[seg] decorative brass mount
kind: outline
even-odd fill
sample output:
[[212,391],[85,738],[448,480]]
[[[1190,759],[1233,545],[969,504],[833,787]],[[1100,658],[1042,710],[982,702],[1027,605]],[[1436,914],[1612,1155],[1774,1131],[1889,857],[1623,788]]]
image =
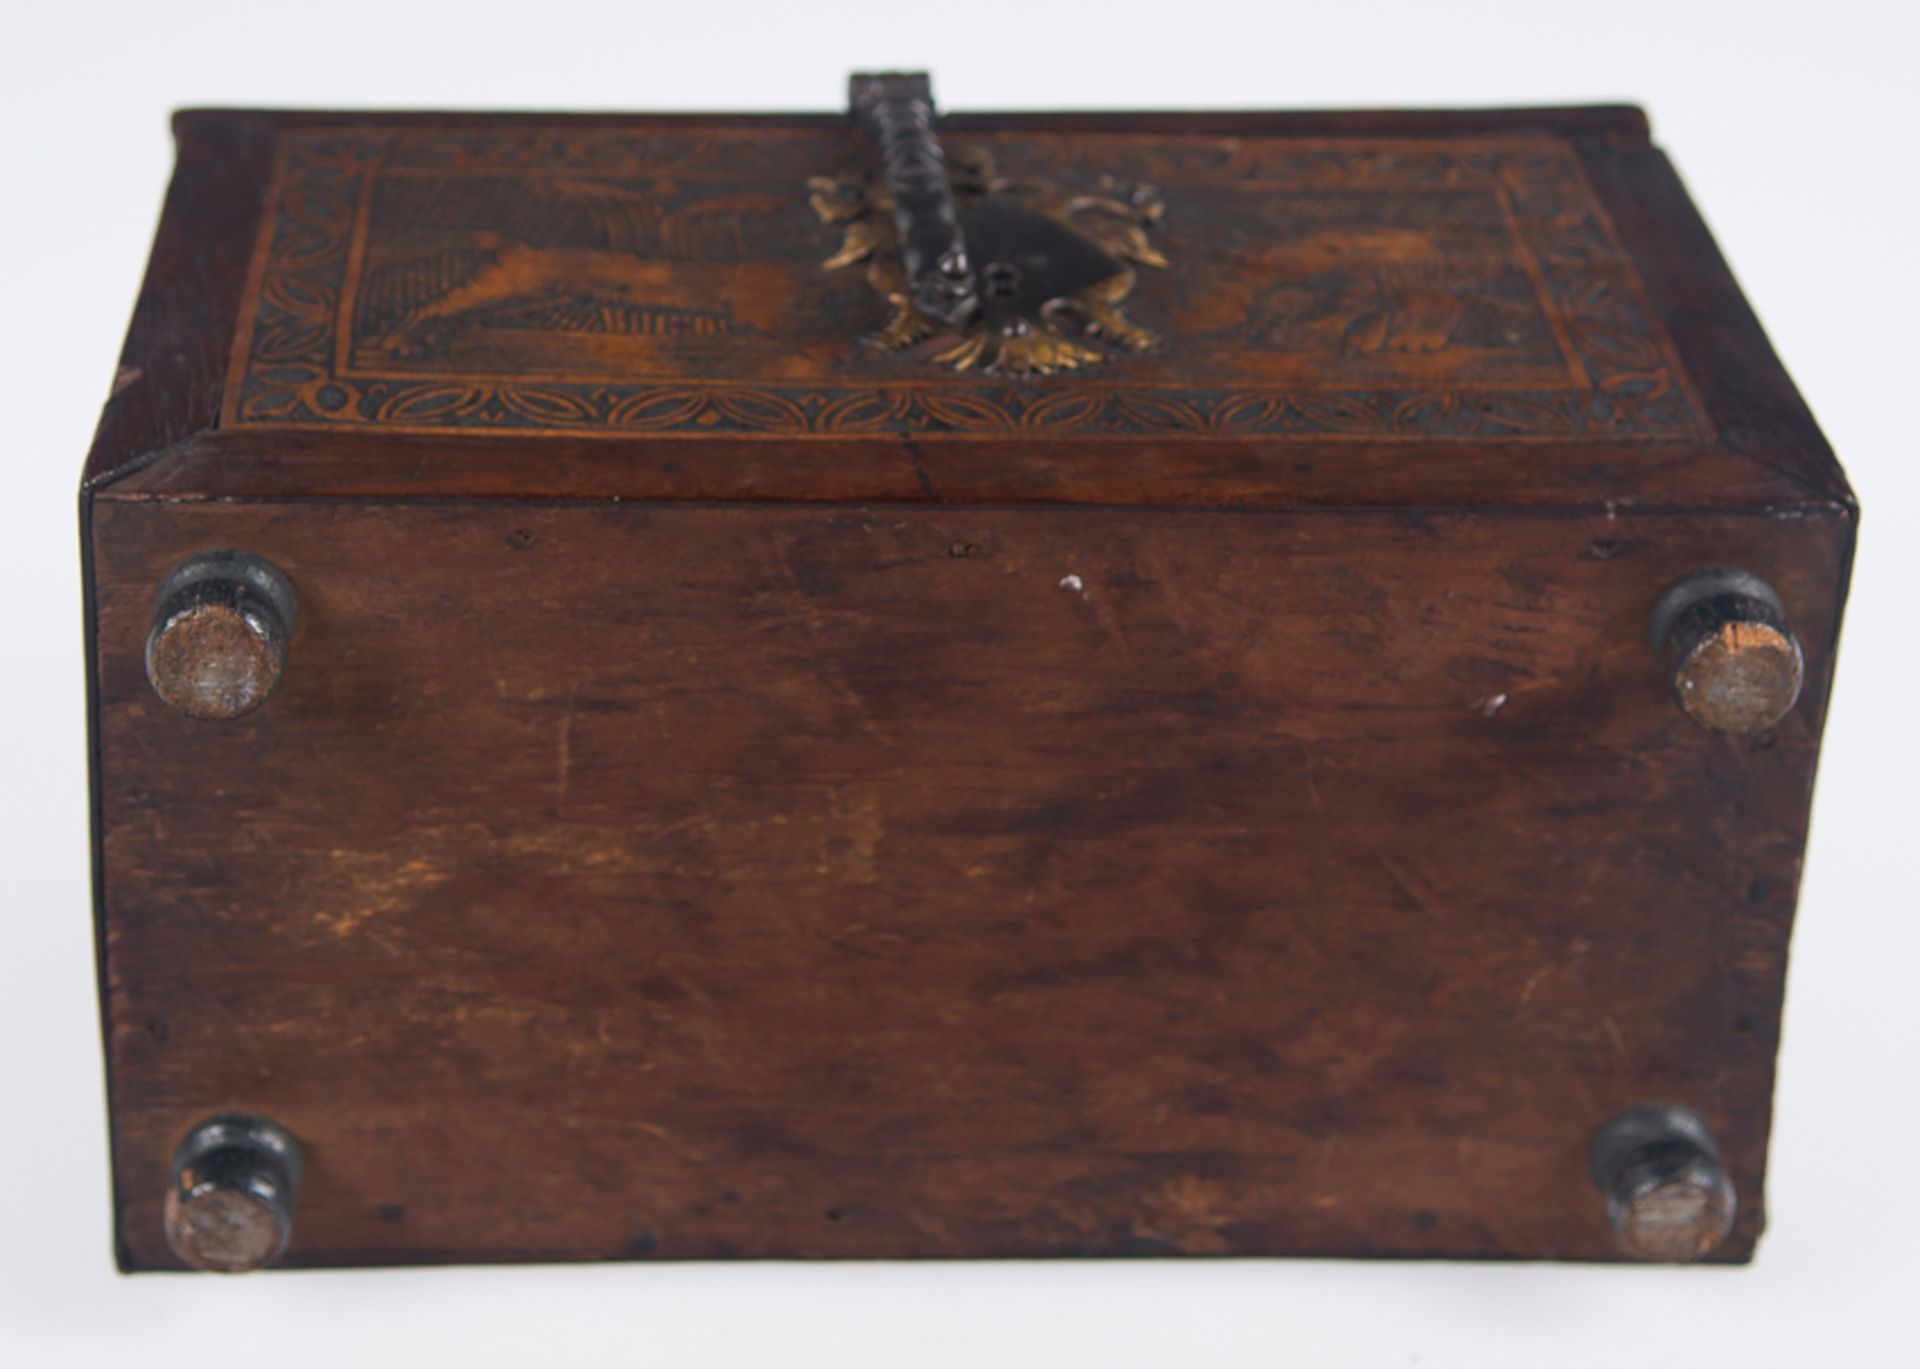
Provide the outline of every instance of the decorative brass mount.
[[970,149],[949,159],[939,140],[928,77],[916,73],[853,76],[850,99],[853,121],[879,141],[884,169],[878,183],[866,172],[811,179],[811,206],[823,222],[845,228],[842,246],[824,265],[835,270],[866,262],[868,283],[888,302],[890,315],[875,341],[894,351],[933,341],[930,360],[959,369],[1020,376],[1092,366],[1116,353],[1149,351],[1160,340],[1128,319],[1122,306],[1137,282],[1133,264],[1163,268],[1169,264],[1147,235],[1163,221],[1164,201],[1152,186],[1123,184],[1107,176],[1090,192],[1067,191],[1046,180],[1001,177],[985,149]]

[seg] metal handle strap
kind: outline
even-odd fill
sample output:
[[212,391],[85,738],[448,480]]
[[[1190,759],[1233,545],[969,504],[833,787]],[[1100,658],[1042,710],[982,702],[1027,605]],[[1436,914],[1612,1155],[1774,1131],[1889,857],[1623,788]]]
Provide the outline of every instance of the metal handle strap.
[[902,261],[907,274],[912,302],[920,312],[949,325],[963,325],[978,311],[978,289],[958,219],[944,154],[935,129],[935,113],[929,77],[924,73],[881,73],[853,75],[850,85],[850,106],[854,119],[880,142],[885,183],[891,199]]

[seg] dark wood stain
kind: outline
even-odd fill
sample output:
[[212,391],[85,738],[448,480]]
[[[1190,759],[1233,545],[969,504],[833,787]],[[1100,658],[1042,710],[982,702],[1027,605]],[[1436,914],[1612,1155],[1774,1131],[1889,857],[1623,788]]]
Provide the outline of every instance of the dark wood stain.
[[[1776,1019],[1789,906],[1750,901],[1752,882],[1795,884],[1822,692],[1813,690],[1764,751],[1708,735],[1677,711],[1640,633],[1652,590],[1714,555],[1764,564],[1823,662],[1845,526],[1835,520],[1649,519],[1635,573],[1578,555],[1608,522],[1460,514],[1412,535],[1387,518],[1103,511],[102,504],[95,507],[101,590],[103,805],[117,1152],[122,1174],[147,1174],[200,1111],[269,1107],[313,1157],[292,1261],[441,1249],[474,1258],[624,1254],[639,1222],[667,1256],[1126,1252],[1145,1233],[1175,1249],[1607,1256],[1612,1247],[1580,1168],[1591,1127],[1641,1097],[1685,1097],[1714,1123],[1743,1192],[1757,1192],[1771,1083],[1772,1040],[1739,1024]],[[179,717],[154,698],[139,667],[146,583],[203,543],[267,548],[308,604],[282,691],[259,713],[217,728]],[[165,1263],[154,1194],[126,1192],[122,1233],[133,1264]],[[1489,662],[1515,680],[1491,714],[1472,683]],[[1519,562],[1547,589],[1527,603],[1502,570]],[[1373,615],[1383,646],[1344,633],[1356,611]]]

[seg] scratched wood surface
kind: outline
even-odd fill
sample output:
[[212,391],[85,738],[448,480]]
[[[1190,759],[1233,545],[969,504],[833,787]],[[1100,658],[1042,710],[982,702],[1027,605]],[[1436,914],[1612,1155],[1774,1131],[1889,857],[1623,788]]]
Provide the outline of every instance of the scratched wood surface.
[[[653,1256],[1281,1253],[1609,1257],[1611,1239],[1582,1168],[1588,1136],[1616,1108],[1647,1097],[1687,1099],[1717,1128],[1746,1206],[1721,1259],[1745,1257],[1755,1238],[1783,968],[1845,539],[1840,519],[1174,514],[1120,511],[185,505],[139,501],[96,509],[107,964],[120,1238],[132,1267],[172,1265],[159,1232],[160,1175],[178,1135],[208,1110],[257,1107],[294,1129],[310,1150],[293,1263]],[[286,684],[267,709],[228,727],[193,723],[157,703],[140,671],[149,584],[181,554],[213,544],[247,545],[284,567],[305,597]],[[1816,677],[1798,710],[1763,746],[1706,735],[1672,707],[1642,637],[1649,601],[1678,572],[1714,557],[1763,568],[1799,623]]]
[[[830,116],[524,116],[190,112],[176,121],[181,160],[83,486],[100,945],[119,1259],[129,1269],[177,1267],[159,1228],[168,1153],[209,1112],[257,1108],[308,1148],[290,1264],[543,1259],[1240,1253],[1615,1258],[1584,1148],[1613,1110],[1652,1098],[1687,1103],[1715,1128],[1743,1207],[1720,1260],[1748,1259],[1765,1219],[1763,1178],[1787,944],[1855,521],[1847,483],[1637,110],[954,116],[953,133],[1060,180],[1095,172],[1091,153],[1166,170],[1168,271],[1145,273],[1130,307],[1166,349],[1066,386],[962,377],[862,346],[883,313],[858,276],[819,267],[836,240],[805,212],[804,179],[858,162],[846,125]],[[688,259],[685,282],[649,263],[627,277],[724,299],[603,300],[602,337],[562,305],[614,249],[562,212],[515,219],[514,182],[677,144],[755,143],[750,224],[647,232]],[[238,723],[195,724],[154,697],[140,664],[156,583],[184,555],[228,545],[268,558],[295,584],[300,619],[281,692]],[[1807,690],[1777,730],[1740,742],[1700,731],[1671,702],[1645,639],[1648,610],[1675,577],[1709,563],[1744,566],[1776,587],[1807,654]],[[506,261],[541,299],[413,315],[414,286]],[[1208,179],[1252,156],[1282,180],[1321,158],[1337,181],[1253,207],[1279,246],[1247,241],[1236,190]],[[1367,265],[1357,285],[1315,264],[1349,234]],[[698,368],[657,345],[657,325],[698,337]],[[625,162],[590,187],[631,191],[652,172]],[[785,304],[738,294],[737,267]]]

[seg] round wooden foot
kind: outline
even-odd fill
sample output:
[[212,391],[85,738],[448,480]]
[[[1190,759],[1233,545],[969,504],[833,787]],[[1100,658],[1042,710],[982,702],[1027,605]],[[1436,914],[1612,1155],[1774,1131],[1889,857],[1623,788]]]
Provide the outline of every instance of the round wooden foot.
[[179,564],[160,584],[145,652],[150,684],[163,701],[192,718],[214,721],[238,718],[263,704],[276,686],[285,665],[296,612],[293,590],[283,574],[269,563],[239,550],[225,549],[200,553]]
[[1664,594],[1653,612],[1650,636],[1678,703],[1691,718],[1709,729],[1743,736],[1763,731],[1780,722],[1797,702],[1803,681],[1803,659],[1800,644],[1789,629],[1778,595],[1764,582],[1744,570],[1714,566],[1685,576]]
[[292,1235],[293,1213],[302,1168],[297,1144],[285,1130],[263,1117],[235,1114],[211,1118],[193,1129],[175,1152],[164,1207],[165,1234],[175,1253],[194,1267],[215,1272],[242,1272],[268,1265],[281,1257]]
[[1723,1241],[1731,1229],[1737,1209],[1736,1193],[1720,1165],[1718,1148],[1707,1126],[1696,1114],[1679,1105],[1653,1104],[1630,1108],[1608,1121],[1595,1136],[1590,1151],[1590,1170],[1622,1248],[1639,1259],[1663,1262],[1688,1262],[1702,1257]]

